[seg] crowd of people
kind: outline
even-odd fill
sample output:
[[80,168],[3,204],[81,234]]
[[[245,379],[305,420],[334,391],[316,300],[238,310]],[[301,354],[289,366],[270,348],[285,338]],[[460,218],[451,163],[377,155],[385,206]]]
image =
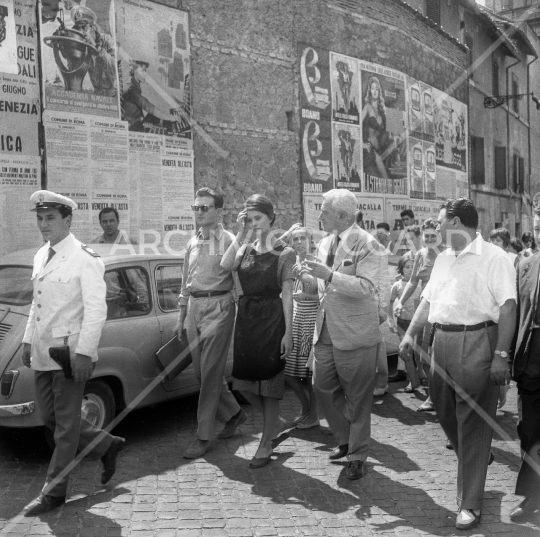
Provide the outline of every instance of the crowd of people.
[[[215,419],[225,424],[216,437],[221,440],[233,436],[248,418],[224,378],[228,348],[233,339],[233,390],[237,390],[264,419],[259,444],[249,466],[258,470],[271,462],[273,451],[296,428],[309,429],[326,419],[336,442],[329,460],[347,459],[345,476],[353,481],[364,477],[370,445],[372,397],[385,395],[388,381],[407,379],[405,393],[427,388],[429,396],[419,410],[436,412],[450,449],[454,449],[458,460],[456,528],[469,530],[480,522],[487,467],[494,460],[490,449],[497,406],[503,404],[510,377],[517,381],[520,410],[519,432],[523,457],[515,493],[525,497],[510,515],[515,522],[527,520],[540,505],[539,453],[540,431],[540,315],[537,310],[540,264],[533,233],[523,234],[524,247],[503,228],[493,230],[487,243],[478,232],[478,213],[470,199],[451,199],[442,205],[437,220],[430,218],[416,225],[411,209],[401,214],[405,240],[392,244],[389,224],[380,223],[374,236],[362,228],[355,194],[343,188],[324,193],[319,220],[326,235],[315,245],[310,230],[296,223],[284,234],[274,228],[276,216],[272,202],[262,194],[249,197],[237,218],[236,236],[223,227],[224,196],[211,188],[199,188],[192,206],[198,231],[187,245],[179,303],[178,338],[187,337],[200,387],[195,438],[182,455],[189,460],[201,457],[213,446]],[[112,478],[124,440],[93,428],[80,418],[81,385],[90,377],[106,312],[102,262],[69,232],[74,201],[45,190],[31,196],[45,244],[34,260],[34,300],[24,340],[23,363],[36,370],[36,389],[45,423],[55,435],[56,448],[43,492],[26,510],[31,516],[56,508],[65,501],[69,468],[77,449],[93,443],[93,455],[103,458],[103,483]],[[53,298],[46,307],[52,323],[37,323],[36,313],[48,292],[48,275],[59,251],[74,258],[73,296]],[[61,368],[47,355],[55,340],[48,332],[66,313],[81,325],[71,338],[74,379],[65,379]],[[400,340],[398,371],[390,377],[381,326],[386,321]],[[280,414],[280,402],[287,384],[299,399],[301,413],[290,420]],[[103,212],[104,241],[119,218],[112,210]],[[397,275],[391,275],[387,259],[398,251]],[[540,210],[535,209],[534,232],[540,235]]]

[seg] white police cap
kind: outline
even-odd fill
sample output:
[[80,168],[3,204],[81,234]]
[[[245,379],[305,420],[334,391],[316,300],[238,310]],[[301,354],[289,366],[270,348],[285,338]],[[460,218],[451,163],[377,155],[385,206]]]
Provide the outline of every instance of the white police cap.
[[72,210],[77,209],[77,204],[71,199],[65,196],[46,190],[40,190],[33,193],[30,200],[32,206],[31,211],[35,211],[39,209],[55,208],[59,208],[63,207]]

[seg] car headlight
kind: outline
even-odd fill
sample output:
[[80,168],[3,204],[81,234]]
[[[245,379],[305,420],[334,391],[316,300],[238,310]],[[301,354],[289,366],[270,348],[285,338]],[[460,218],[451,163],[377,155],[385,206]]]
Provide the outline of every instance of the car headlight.
[[5,371],[1,378],[0,387],[0,392],[3,397],[7,399],[11,396],[17,379],[19,375],[19,370],[9,370]]

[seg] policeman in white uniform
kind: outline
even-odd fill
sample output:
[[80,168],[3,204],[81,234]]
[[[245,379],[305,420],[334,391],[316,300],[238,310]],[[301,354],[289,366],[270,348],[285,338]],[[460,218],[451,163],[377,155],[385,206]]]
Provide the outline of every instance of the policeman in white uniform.
[[[81,417],[81,407],[85,384],[92,374],[102,329],[107,315],[104,266],[99,256],[76,239],[70,232],[73,210],[78,207],[74,201],[64,196],[45,190],[40,190],[31,195],[32,211],[36,211],[38,227],[46,243],[35,255],[32,275],[34,294],[23,342],[23,363],[35,371],[36,398],[45,426],[54,434],[55,448],[48,470],[46,482],[39,497],[26,507],[26,516],[32,516],[52,510],[65,502],[69,476],[76,453],[96,441],[87,455],[93,458],[101,458],[104,466],[101,483],[108,483],[115,471],[117,454],[123,448],[125,440],[98,429]],[[73,378],[67,378],[61,366],[49,356],[49,348],[69,346],[69,358]]]

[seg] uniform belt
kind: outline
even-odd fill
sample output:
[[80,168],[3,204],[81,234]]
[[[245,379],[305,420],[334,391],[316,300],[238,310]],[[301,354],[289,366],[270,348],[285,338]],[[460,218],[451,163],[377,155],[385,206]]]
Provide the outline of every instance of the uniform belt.
[[211,297],[223,295],[228,293],[231,291],[226,290],[224,291],[191,291],[190,295],[195,298]]
[[457,325],[451,324],[445,325],[437,323],[433,323],[434,330],[440,330],[449,332],[453,332],[474,331],[493,326],[496,324],[494,321],[487,321],[472,325]]

